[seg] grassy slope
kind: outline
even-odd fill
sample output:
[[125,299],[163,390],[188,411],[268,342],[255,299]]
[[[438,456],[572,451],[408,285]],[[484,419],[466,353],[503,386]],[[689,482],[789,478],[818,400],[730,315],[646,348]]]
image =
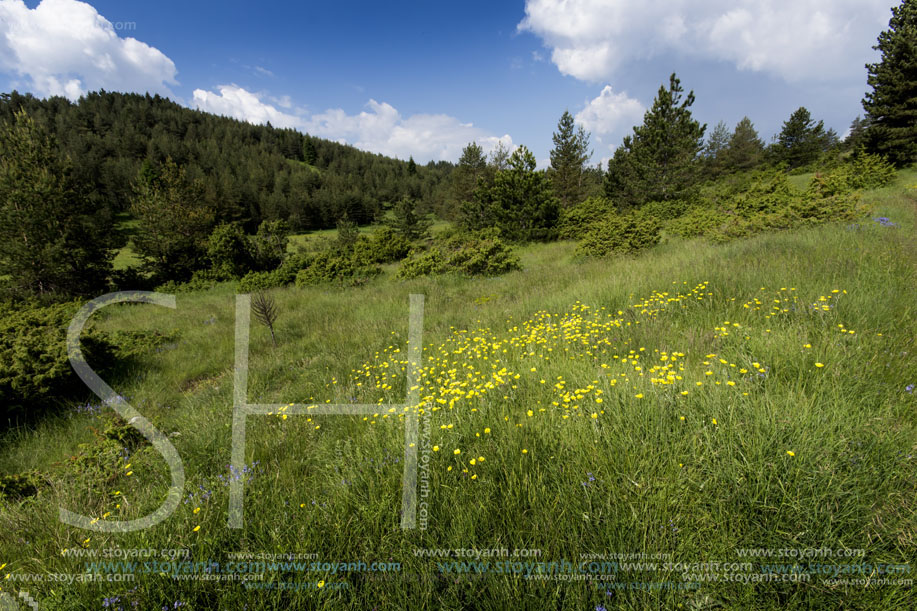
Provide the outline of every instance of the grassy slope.
[[[405,390],[398,360],[406,338],[408,293],[426,294],[425,357],[443,380],[451,367],[481,395],[432,412],[431,490],[427,530],[399,530],[403,427],[392,418],[276,416],[249,418],[246,463],[259,462],[246,488],[246,526],[239,532],[226,527],[230,446],[234,298],[231,287],[179,297],[176,311],[150,306],[113,307],[97,317],[104,329],[179,329],[181,341],[133,365],[116,388],[174,442],[184,461],[187,499],[163,525],[131,534],[88,534],[57,522],[58,505],[96,516],[139,517],[160,504],[169,478],[159,454],[146,449],[115,465],[104,483],[69,459],[104,426],[97,416],[71,414],[6,438],[0,466],[7,473],[34,468],[50,474],[55,484],[35,499],[0,510],[0,560],[11,573],[80,573],[83,561],[61,555],[62,548],[189,548],[193,560],[226,562],[233,551],[315,553],[324,562],[401,561],[402,572],[385,582],[377,572],[267,574],[266,581],[326,584],[322,589],[251,591],[239,583],[187,582],[138,573],[135,584],[4,584],[4,590],[26,589],[48,609],[96,609],[111,595],[153,610],[180,600],[192,609],[363,608],[587,609],[712,608],[718,603],[729,609],[839,608],[910,609],[917,605],[917,593],[907,587],[830,586],[813,574],[808,583],[702,583],[691,589],[621,589],[584,581],[540,581],[496,575],[441,577],[435,561],[414,556],[414,548],[539,548],[540,560],[578,563],[584,553],[667,553],[676,562],[744,562],[736,548],[863,548],[866,562],[914,563],[917,532],[917,400],[904,388],[914,380],[915,190],[917,172],[902,173],[897,186],[870,193],[879,214],[901,224],[891,229],[866,220],[859,227],[827,226],[762,236],[722,246],[673,240],[636,259],[574,262],[572,243],[530,246],[521,252],[525,271],[491,279],[435,278],[396,283],[387,277],[362,288],[277,291],[279,347],[273,349],[265,329],[252,326],[250,401],[277,402],[401,401]],[[681,572],[616,572],[617,583],[686,583]],[[657,291],[690,295],[652,315],[632,306]],[[564,328],[531,324],[532,342],[520,338],[524,322],[540,311],[567,313]],[[352,371],[368,363],[371,376],[391,375],[391,389],[351,385]],[[672,385],[653,384],[663,354],[683,353]],[[851,558],[815,558],[804,562],[850,566]],[[477,339],[460,352],[452,328]],[[443,383],[431,378],[423,393],[440,398]],[[483,385],[505,366],[508,371],[492,390]],[[558,375],[575,396],[564,404]],[[642,356],[636,363],[620,364],[631,349]],[[787,311],[767,318],[776,298]],[[604,328],[584,322],[596,311]],[[811,310],[812,303],[833,305],[827,312]]]

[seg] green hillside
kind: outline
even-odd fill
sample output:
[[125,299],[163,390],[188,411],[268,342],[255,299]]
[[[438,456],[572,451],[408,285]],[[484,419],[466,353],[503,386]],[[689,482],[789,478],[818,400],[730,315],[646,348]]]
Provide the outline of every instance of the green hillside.
[[[252,319],[248,402],[268,404],[399,404],[405,402],[410,294],[424,295],[422,371],[417,381],[419,405],[356,416],[275,413],[247,418],[243,472],[231,470],[235,283],[178,295],[176,310],[148,305],[111,306],[93,317],[100,330],[163,332],[171,338],[124,364],[112,386],[175,445],[187,479],[176,511],[155,527],[130,533],[89,532],[60,523],[59,507],[105,522],[140,518],[162,504],[171,479],[164,459],[96,400],[49,417],[31,429],[14,429],[3,437],[0,472],[28,475],[38,493],[16,492],[13,479],[3,479],[7,500],[0,510],[0,564],[17,591],[27,589],[43,609],[406,609],[913,609],[917,604],[914,587],[900,583],[917,559],[917,403],[914,359],[917,171],[901,171],[893,185],[863,194],[875,212],[863,220],[766,233],[722,244],[673,237],[638,256],[585,260],[575,256],[575,242],[532,243],[518,250],[523,270],[492,278],[445,276],[396,281],[394,265],[366,285],[275,289],[277,347],[265,328]],[[416,529],[401,529],[404,457],[418,453],[418,490],[425,512]],[[244,527],[228,528],[229,481],[244,479]],[[236,553],[300,557],[304,564],[239,565]],[[99,575],[91,583],[26,583],[30,575]],[[406,447],[405,420],[418,417],[421,430],[414,448]],[[155,555],[105,558],[113,550],[155,550]],[[168,550],[187,550],[175,564]],[[863,579],[888,581],[863,588]],[[123,560],[137,565],[87,563]]]

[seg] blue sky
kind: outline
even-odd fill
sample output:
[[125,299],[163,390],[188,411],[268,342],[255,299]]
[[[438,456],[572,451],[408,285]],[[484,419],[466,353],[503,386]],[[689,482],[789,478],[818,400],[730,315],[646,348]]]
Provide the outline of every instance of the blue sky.
[[473,139],[489,150],[500,139],[509,146],[526,144],[545,167],[559,116],[568,108],[592,134],[593,164],[606,159],[652,103],[657,90],[673,70],[696,96],[694,115],[711,129],[721,119],[731,127],[747,114],[767,141],[795,109],[803,105],[842,135],[857,114],[866,88],[865,62],[877,59],[871,45],[887,25],[893,0],[660,0],[652,4],[623,0],[529,0],[506,2],[277,2],[260,5],[239,2],[100,0],[85,3],[72,0],[0,0],[0,89],[71,97],[96,89],[163,93],[187,106],[255,122],[267,121],[401,158],[457,160],[463,146]]

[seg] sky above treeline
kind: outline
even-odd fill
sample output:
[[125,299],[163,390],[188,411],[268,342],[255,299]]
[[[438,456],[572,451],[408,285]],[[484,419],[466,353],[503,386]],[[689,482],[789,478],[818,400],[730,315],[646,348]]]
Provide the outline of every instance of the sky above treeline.
[[0,0],[0,89],[76,99],[92,90],[160,93],[186,106],[252,122],[287,127],[401,159],[457,161],[465,144],[475,140],[488,151],[500,140],[511,146],[525,144],[546,168],[558,119],[566,109],[591,133],[592,164],[604,162],[652,104],[657,91],[673,71],[696,97],[692,112],[710,131],[721,120],[731,128],[746,114],[767,142],[796,108],[803,106],[843,137],[852,119],[863,113],[860,101],[867,89],[865,64],[879,58],[872,47],[888,23],[895,0],[583,0],[360,2],[283,2],[94,0],[88,3],[71,0]]

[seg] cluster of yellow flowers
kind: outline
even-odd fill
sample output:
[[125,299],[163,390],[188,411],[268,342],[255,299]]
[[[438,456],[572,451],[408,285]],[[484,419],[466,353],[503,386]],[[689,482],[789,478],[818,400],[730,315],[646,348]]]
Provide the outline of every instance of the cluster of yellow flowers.
[[[692,306],[709,308],[736,302],[736,298],[716,299],[707,281],[688,288],[685,281],[682,290],[656,291],[644,299],[634,299],[626,309],[594,308],[577,301],[564,313],[538,312],[523,322],[506,321],[506,329],[500,333],[484,327],[472,331],[450,327],[451,334],[442,343],[423,347],[423,360],[413,390],[419,392],[420,402],[403,408],[389,407],[363,419],[371,425],[386,419],[400,420],[409,409],[430,417],[448,414],[437,423],[441,436],[459,433],[456,423],[474,414],[485,424],[496,425],[502,416],[503,423],[521,428],[540,415],[566,420],[580,416],[596,421],[604,415],[610,401],[618,407],[626,401],[664,394],[679,398],[718,387],[748,396],[769,373],[768,367],[747,357],[745,350],[732,350],[733,340],[750,339],[755,330],[754,318],[763,313],[763,321],[793,313],[816,314],[812,309],[802,308],[795,287],[781,287],[773,298],[754,298],[741,304],[749,321],[726,320],[714,328],[714,339],[726,341],[722,349],[738,354],[732,358],[713,352],[694,357],[675,349],[650,349],[638,343],[635,326]],[[379,403],[398,403],[404,395],[403,383],[408,362],[402,341],[394,342],[353,373],[349,383],[354,392],[376,393]],[[485,461],[477,450],[465,465],[458,461],[462,448],[455,448],[448,472],[455,467],[465,474]],[[573,383],[562,374],[572,372],[586,372],[588,383]],[[833,304],[843,290],[819,297],[817,304]],[[844,333],[853,334],[841,324],[837,327]],[[820,361],[813,366],[818,369],[825,366]]]

